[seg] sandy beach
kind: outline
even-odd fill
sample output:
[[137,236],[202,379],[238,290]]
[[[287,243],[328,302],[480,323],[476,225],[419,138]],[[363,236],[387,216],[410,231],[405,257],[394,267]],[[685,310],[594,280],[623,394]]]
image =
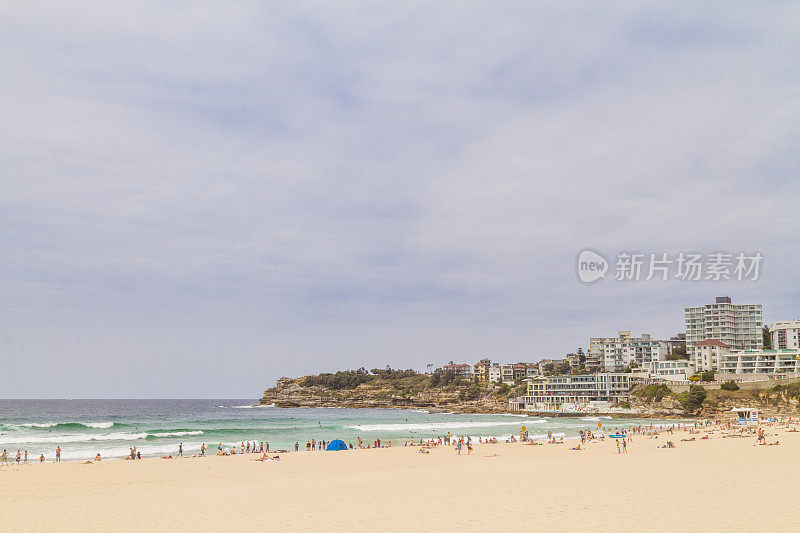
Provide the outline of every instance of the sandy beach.
[[[709,439],[682,443],[681,438],[702,437],[681,431],[653,438],[634,436],[626,455],[618,454],[613,439],[590,443],[580,451],[570,450],[578,441],[532,446],[518,443],[476,445],[472,455],[456,455],[453,447],[440,447],[422,455],[416,446],[340,452],[284,454],[279,462],[254,462],[255,455],[135,461],[106,461],[90,464],[69,462],[0,467],[5,530],[94,530],[98,529],[265,530],[453,530],[519,531],[537,528],[559,531],[580,527],[664,530],[788,530],[797,527],[800,511],[796,504],[796,480],[800,478],[800,434],[768,426],[767,442],[781,441],[779,446],[756,446],[756,437],[723,438],[720,430],[712,431]],[[675,449],[657,448],[668,440],[675,442]]]

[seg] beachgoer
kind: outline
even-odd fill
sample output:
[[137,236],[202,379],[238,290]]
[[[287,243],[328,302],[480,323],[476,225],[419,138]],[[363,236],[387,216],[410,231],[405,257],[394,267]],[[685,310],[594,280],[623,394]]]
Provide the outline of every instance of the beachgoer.
[[181,442],[179,445],[179,449],[177,455],[178,456],[182,457],[183,455],[183,447]]
[[61,451],[60,446],[58,446],[56,452],[56,462],[60,462]]
[[45,458],[44,454],[41,454],[39,460],[40,463],[44,463],[45,462]]

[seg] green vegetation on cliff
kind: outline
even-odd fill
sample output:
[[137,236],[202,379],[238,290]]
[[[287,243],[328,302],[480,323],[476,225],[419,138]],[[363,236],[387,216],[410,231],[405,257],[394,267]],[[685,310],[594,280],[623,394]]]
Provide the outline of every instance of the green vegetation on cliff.
[[299,378],[281,378],[274,387],[265,391],[260,403],[286,407],[310,406],[391,407],[425,407],[494,412],[508,410],[508,398],[524,393],[525,383],[512,386],[492,383],[481,383],[457,378],[452,371],[437,371],[431,374],[422,374],[412,370],[376,369],[368,370],[362,368],[355,370],[349,370],[307,376]]

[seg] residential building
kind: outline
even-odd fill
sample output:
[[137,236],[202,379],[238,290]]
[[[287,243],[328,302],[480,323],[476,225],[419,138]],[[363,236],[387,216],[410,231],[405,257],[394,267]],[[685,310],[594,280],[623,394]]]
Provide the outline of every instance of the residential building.
[[621,371],[627,367],[635,366],[642,368],[650,362],[663,360],[669,351],[669,343],[665,341],[652,339],[650,335],[643,333],[641,337],[633,338],[630,331],[620,331],[617,337],[605,338],[591,338],[589,353],[591,359],[601,361],[604,372]]
[[731,352],[730,346],[716,339],[707,339],[694,343],[689,354],[691,364],[696,371],[700,372],[712,370],[718,370],[722,356]]
[[449,371],[453,371],[457,379],[465,379],[467,380],[472,379],[472,366],[468,364],[456,364],[451,360],[450,363],[441,367],[445,372]]
[[771,345],[772,349],[800,349],[800,320],[793,320],[795,321],[774,322],[769,326],[771,341]]
[[708,339],[715,339],[722,342],[735,350],[757,350],[763,348],[762,321],[762,306],[758,304],[732,304],[731,297],[717,297],[715,303],[694,307],[685,307],[687,354],[695,343]]
[[488,370],[489,376],[489,382],[494,383],[502,379],[501,370],[499,363],[491,363],[491,364]]
[[525,380],[527,377],[527,371],[528,365],[525,363],[518,363],[513,365],[513,380],[516,382]]
[[528,410],[551,409],[557,409],[567,404],[585,404],[596,401],[613,402],[627,399],[629,387],[629,375],[622,373],[601,373],[597,374],[589,374],[545,377],[541,376],[532,379],[528,382],[527,393],[524,397],[515,399],[513,403],[518,404]]
[[682,381],[687,380],[694,372],[688,360],[673,360],[671,361],[653,361],[648,364],[646,368],[648,373],[648,377],[652,379],[662,379],[668,381]]
[[539,368],[537,364],[530,364],[527,366],[526,373],[526,379],[530,379],[536,377],[540,375]]
[[500,365],[501,377],[502,382],[510,384],[514,382],[514,364],[504,364]]
[[719,373],[740,374],[748,374],[752,373],[765,374],[775,374],[800,373],[800,347],[791,349],[765,350],[748,350],[725,354],[721,355],[721,359]]
[[489,382],[489,370],[491,363],[488,358],[484,358],[474,365],[473,370],[475,380],[481,382]]

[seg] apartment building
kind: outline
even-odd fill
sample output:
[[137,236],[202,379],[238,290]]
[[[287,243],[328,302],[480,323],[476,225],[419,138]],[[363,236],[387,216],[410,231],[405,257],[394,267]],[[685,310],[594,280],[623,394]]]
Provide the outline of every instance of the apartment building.
[[446,372],[449,371],[453,371],[457,379],[463,379],[468,380],[472,379],[472,366],[468,364],[457,364],[450,360],[450,363],[442,367],[442,370]]
[[742,374],[777,374],[800,373],[800,349],[795,348],[791,349],[765,350],[748,350],[720,355],[719,373]]
[[491,364],[488,370],[489,376],[489,382],[494,383],[502,379],[501,368],[499,363],[491,363]]
[[730,346],[716,339],[705,339],[694,344],[690,349],[689,353],[691,365],[696,371],[700,372],[719,369],[722,356],[729,354],[732,351]]
[[491,361],[487,358],[483,358],[477,363],[473,367],[474,380],[481,382],[490,382],[489,370],[491,365]]
[[772,349],[800,349],[800,320],[793,321],[773,322],[769,327]]
[[629,387],[629,374],[619,373],[601,373],[595,374],[571,375],[567,376],[535,377],[528,382],[526,395],[513,401],[514,405],[524,405],[526,409],[531,410],[559,408],[565,404],[585,404],[595,401],[602,401],[607,402],[627,400]]
[[735,350],[757,350],[763,348],[762,324],[762,306],[758,304],[732,304],[731,297],[717,297],[714,303],[701,306],[685,308],[687,354],[695,343],[708,339],[715,339],[722,342]]
[[649,378],[660,379],[667,381],[682,381],[687,380],[694,372],[688,360],[674,360],[672,361],[652,361],[646,367]]
[[632,365],[643,369],[649,362],[663,360],[669,351],[669,343],[665,341],[652,339],[650,335],[643,333],[641,337],[632,337],[630,331],[620,331],[617,337],[603,338],[590,338],[589,359],[599,360],[605,372],[620,371]]

